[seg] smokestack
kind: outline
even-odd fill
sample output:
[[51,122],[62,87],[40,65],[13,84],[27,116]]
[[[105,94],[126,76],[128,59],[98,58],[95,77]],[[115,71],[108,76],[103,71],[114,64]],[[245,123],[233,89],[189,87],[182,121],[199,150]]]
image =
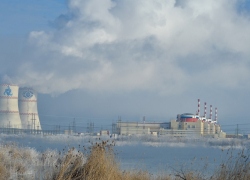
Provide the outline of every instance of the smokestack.
[[210,105],[210,118],[212,121],[212,105]]
[[215,120],[217,123],[217,106],[215,109]]
[[205,101],[204,106],[205,109],[204,110],[204,118],[206,118],[207,110],[207,103]]
[[200,99],[198,99],[198,111],[197,115],[200,116]]

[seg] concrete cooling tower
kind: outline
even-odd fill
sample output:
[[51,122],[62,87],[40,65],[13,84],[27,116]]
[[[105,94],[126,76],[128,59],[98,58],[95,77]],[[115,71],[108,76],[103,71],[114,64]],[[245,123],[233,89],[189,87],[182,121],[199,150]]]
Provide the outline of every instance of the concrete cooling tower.
[[23,129],[30,129],[37,130],[41,130],[41,127],[38,114],[37,105],[37,92],[30,88],[20,88],[19,91],[19,99],[18,97],[20,116],[21,120]]
[[0,127],[5,128],[16,128],[21,129],[22,127],[22,126],[19,113],[18,102],[18,93],[19,87],[16,85],[4,84],[0,84]]

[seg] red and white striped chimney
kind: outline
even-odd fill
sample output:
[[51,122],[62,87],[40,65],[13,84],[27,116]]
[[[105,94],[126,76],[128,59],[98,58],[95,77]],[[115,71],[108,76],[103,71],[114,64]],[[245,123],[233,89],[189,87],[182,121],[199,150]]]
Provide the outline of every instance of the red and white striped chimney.
[[212,105],[210,105],[210,118],[212,121]]
[[217,106],[215,109],[215,120],[217,123]]
[[200,116],[200,99],[198,99],[198,111],[197,115]]
[[204,106],[205,109],[204,110],[204,118],[206,118],[207,110],[207,103],[205,101]]

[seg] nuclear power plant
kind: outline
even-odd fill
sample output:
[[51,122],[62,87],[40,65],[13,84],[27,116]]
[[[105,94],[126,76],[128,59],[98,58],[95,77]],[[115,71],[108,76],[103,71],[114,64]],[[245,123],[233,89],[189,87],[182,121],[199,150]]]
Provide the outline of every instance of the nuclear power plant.
[[112,124],[112,134],[126,135],[139,134],[167,135],[170,135],[176,137],[198,136],[218,138],[226,138],[226,133],[221,130],[221,126],[218,124],[217,117],[217,108],[215,108],[215,119],[212,118],[212,105],[210,105],[210,114],[209,118],[206,117],[207,107],[207,102],[204,103],[204,114],[202,117],[200,114],[200,99],[198,99],[198,110],[196,114],[188,113],[178,114],[176,119],[174,119],[169,122],[146,122],[144,117],[142,122],[135,122],[123,121],[119,120],[115,123]]
[[[225,138],[226,134],[221,130],[221,126],[218,124],[217,113],[217,108],[215,108],[215,116],[213,119],[213,106],[210,104],[210,114],[207,118],[207,102],[204,103],[204,115],[200,115],[200,99],[198,99],[198,110],[195,114],[191,113],[187,113],[177,114],[177,117],[169,122],[146,122],[146,118],[143,116],[143,122],[120,121],[122,120],[120,119],[115,123],[112,124],[112,134],[123,135],[143,134],[162,135],[170,135],[175,137],[198,136],[221,138]],[[30,88],[21,88],[17,85],[9,84],[0,84],[0,133],[13,133],[50,134],[57,134],[61,132],[60,125],[53,130],[42,130],[37,107],[37,92]],[[66,131],[64,128],[64,134],[73,134],[72,127],[69,127]],[[105,134],[109,135],[109,131],[102,131],[98,134],[102,135]],[[73,127],[75,134],[76,133],[75,121]],[[94,134],[92,131],[88,134]]]
[[38,114],[37,107],[37,92],[30,88],[21,88],[17,85],[5,84],[1,84],[0,87],[0,128],[17,129],[24,129],[41,130],[41,127]]

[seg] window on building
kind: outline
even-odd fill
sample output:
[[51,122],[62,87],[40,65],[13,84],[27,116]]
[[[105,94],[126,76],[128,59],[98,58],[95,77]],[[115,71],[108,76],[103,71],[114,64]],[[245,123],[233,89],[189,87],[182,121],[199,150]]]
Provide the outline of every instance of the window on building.
[[190,125],[188,125],[188,128],[190,128]]
[[179,128],[181,128],[181,125],[179,125]]
[[195,128],[195,125],[192,125],[192,128]]

